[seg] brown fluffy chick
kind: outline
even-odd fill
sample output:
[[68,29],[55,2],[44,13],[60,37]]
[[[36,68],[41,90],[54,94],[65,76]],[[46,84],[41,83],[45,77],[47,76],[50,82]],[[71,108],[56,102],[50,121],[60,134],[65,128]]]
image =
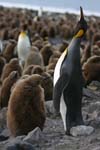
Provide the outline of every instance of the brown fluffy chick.
[[89,58],[86,63],[83,64],[82,69],[83,76],[87,85],[88,85],[91,81],[96,80],[100,81],[100,56],[93,56]]
[[17,82],[13,90],[12,91],[9,102],[8,106],[7,119],[7,125],[10,131],[12,136],[16,136],[26,134],[38,126],[42,131],[43,129],[46,117],[45,113],[44,98],[44,91],[40,84],[43,80],[43,77],[39,76],[41,75],[33,74],[35,75],[31,75],[31,76],[21,80],[21,79]]
[[0,103],[1,109],[3,107],[7,107],[8,105],[9,98],[11,93],[11,89],[15,82],[19,79],[19,75],[17,71],[12,71],[7,78],[6,77],[2,84],[0,96]]
[[20,67],[19,62],[17,58],[12,58],[14,59],[11,59],[9,63],[8,63],[4,66],[3,71],[1,76],[1,80],[3,83],[3,80],[7,77],[8,77],[9,74],[13,71],[18,71],[18,72],[21,77],[22,70],[21,65]]
[[25,61],[25,64],[24,69],[30,65],[33,65],[31,64],[36,65],[44,66],[43,59],[41,53],[40,53],[38,48],[34,46],[33,48],[32,46],[32,49],[28,55]]

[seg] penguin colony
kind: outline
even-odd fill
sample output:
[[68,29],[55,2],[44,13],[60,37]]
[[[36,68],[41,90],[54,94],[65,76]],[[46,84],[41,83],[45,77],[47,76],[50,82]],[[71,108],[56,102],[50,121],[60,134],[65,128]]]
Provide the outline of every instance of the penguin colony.
[[[96,23],[91,17],[87,19],[89,27],[86,33],[87,26],[84,17],[83,12],[81,7],[81,16],[79,21],[77,24],[77,16],[73,15],[64,16],[58,17],[58,19],[53,16],[50,17],[46,16],[45,17],[41,16],[35,17],[36,15],[34,11],[32,12],[29,10],[23,10],[25,11],[14,9],[2,8],[0,11],[1,20],[0,23],[0,39],[1,45],[0,50],[0,105],[1,109],[4,107],[8,107],[7,116],[7,125],[10,131],[12,136],[26,134],[33,129],[38,126],[39,126],[42,131],[45,125],[46,116],[45,105],[45,101],[54,99],[54,106],[56,111],[61,113],[65,131],[68,134],[70,134],[70,127],[78,125],[85,123],[83,121],[81,109],[82,105],[81,103],[83,82],[83,80],[86,86],[94,80],[100,81],[100,44],[99,23],[96,19]],[[71,43],[68,41],[72,38]],[[9,26],[8,26],[6,22],[9,22]],[[53,87],[53,80],[54,82],[54,90]],[[74,30],[75,24],[76,28]],[[82,37],[84,39],[81,41]]]

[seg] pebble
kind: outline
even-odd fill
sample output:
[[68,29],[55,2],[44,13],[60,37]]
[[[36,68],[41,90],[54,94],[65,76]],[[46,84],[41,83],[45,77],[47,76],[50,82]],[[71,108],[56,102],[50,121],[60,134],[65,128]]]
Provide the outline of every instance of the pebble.
[[89,134],[93,133],[94,129],[92,126],[78,125],[80,126],[73,127],[71,128],[70,133],[71,135],[76,137],[77,136],[82,136],[91,135]]

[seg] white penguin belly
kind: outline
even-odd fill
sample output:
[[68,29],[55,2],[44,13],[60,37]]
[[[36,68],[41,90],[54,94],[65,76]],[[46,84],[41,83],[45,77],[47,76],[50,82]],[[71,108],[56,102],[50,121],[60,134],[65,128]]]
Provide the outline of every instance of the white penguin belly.
[[31,45],[30,46],[30,42],[28,38],[28,37],[21,38],[19,37],[17,48],[18,52],[18,55],[19,59],[24,60],[26,59],[28,54],[29,54]]
[[66,49],[60,57],[56,65],[54,72],[54,85],[55,85],[60,76],[60,70],[61,66],[66,54]]
[[60,100],[60,111],[63,122],[65,131],[66,131],[66,118],[67,108],[65,103],[64,100],[63,93]]
[[[66,54],[66,49],[60,57],[56,65],[54,73],[54,87],[55,85],[58,80],[60,76],[60,70],[61,66]],[[67,107],[64,101],[63,92],[60,99],[60,113],[63,121],[65,132],[66,130],[66,119]],[[59,92],[59,91],[58,90],[58,92]]]

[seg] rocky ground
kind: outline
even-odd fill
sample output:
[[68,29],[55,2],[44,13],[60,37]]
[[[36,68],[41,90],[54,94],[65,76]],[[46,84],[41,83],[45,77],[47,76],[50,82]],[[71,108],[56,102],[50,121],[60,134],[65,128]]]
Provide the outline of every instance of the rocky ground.
[[1,130],[0,139],[0,150],[47,150],[100,150],[100,82],[92,82],[92,83],[88,88],[83,90],[83,116],[86,124],[93,127],[94,129],[94,131],[89,135],[84,134],[81,136],[69,136],[65,135],[64,131],[63,126],[62,120],[60,116],[55,116],[54,111],[53,113],[52,101],[50,101],[46,102],[47,119],[46,120],[45,126],[43,132],[41,132],[39,128],[37,128],[31,132],[26,136],[21,136],[14,138],[10,137],[10,135],[8,130],[6,127],[6,114],[7,108],[3,108],[0,112],[0,132]]

